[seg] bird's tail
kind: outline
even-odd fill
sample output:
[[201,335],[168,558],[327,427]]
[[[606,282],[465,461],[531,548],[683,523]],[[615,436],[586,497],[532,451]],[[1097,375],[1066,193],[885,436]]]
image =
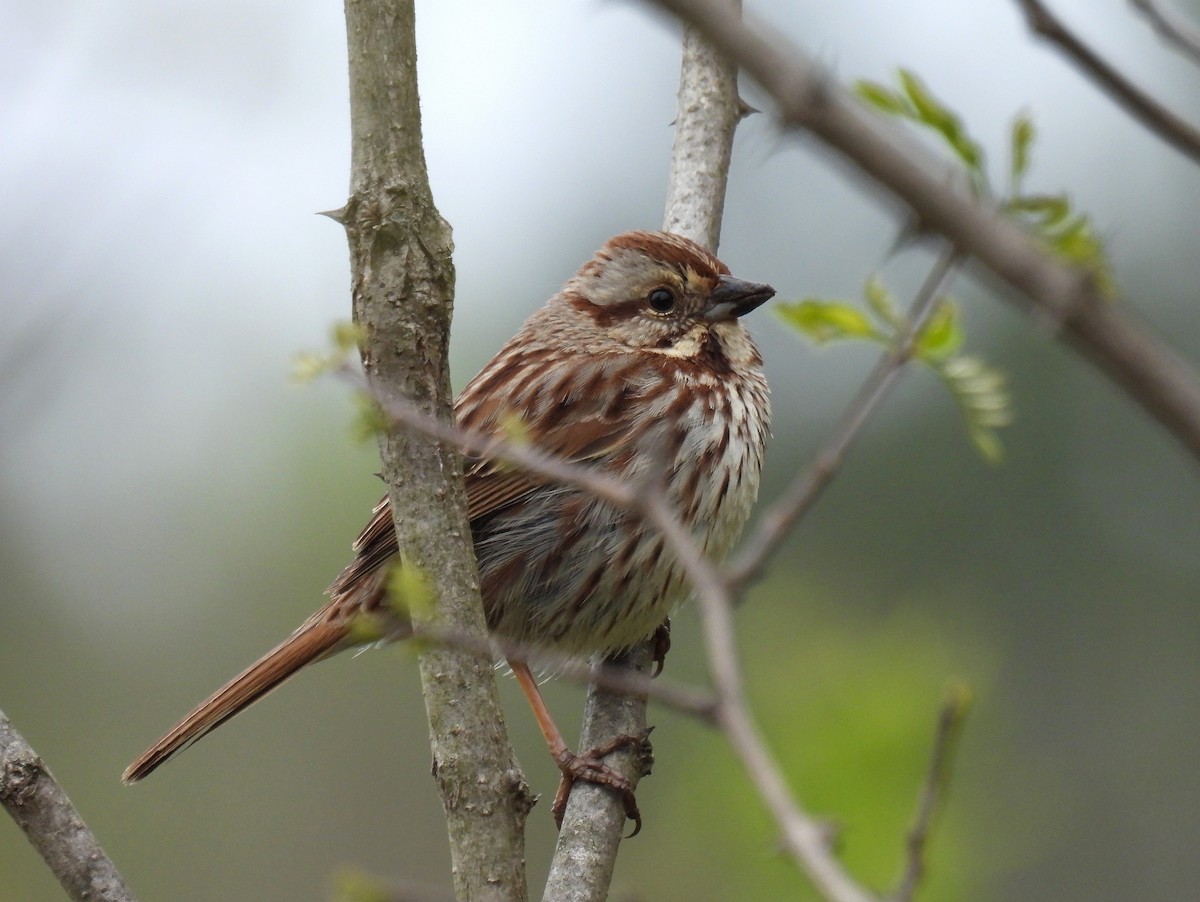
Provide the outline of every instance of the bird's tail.
[[134,761],[123,773],[122,782],[129,784],[141,780],[163,763],[264,696],[303,667],[350,645],[350,626],[341,618],[320,617],[320,613],[307,621],[287,639],[218,690],[194,709],[177,725]]

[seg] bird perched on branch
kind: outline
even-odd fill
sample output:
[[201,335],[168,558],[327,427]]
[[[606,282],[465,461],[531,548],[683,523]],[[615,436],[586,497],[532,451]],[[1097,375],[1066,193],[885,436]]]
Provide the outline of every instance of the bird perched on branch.
[[[705,553],[719,562],[737,539],[757,494],[771,411],[761,358],[739,318],[774,296],[771,286],[735,279],[723,263],[697,243],[671,233],[635,231],[613,237],[536,313],[463,390],[454,406],[458,426],[478,433],[507,435],[515,420],[533,447],[630,482],[657,474],[674,512]],[[468,510],[488,629],[519,644],[590,656],[610,655],[649,638],[689,592],[684,572],[661,534],[635,513],[616,508],[575,487],[557,484],[484,458],[468,459],[465,476]],[[353,546],[355,557],[327,590],[330,600],[285,640],[203,702],[127,768],[122,780],[133,783],[273,689],[306,665],[363,642],[363,618],[389,640],[410,637],[412,624],[386,599],[390,566],[400,558],[387,496]],[[556,805],[557,818],[574,779],[604,784],[622,795],[628,816],[640,820],[630,782],[603,763],[599,749],[579,755],[571,752],[550,716],[528,664],[510,657],[512,671],[526,694],[564,780]]]

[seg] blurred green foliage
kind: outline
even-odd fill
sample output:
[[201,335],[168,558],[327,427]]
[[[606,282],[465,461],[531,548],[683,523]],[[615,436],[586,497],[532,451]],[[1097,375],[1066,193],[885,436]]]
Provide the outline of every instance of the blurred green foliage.
[[[835,603],[804,585],[775,583],[740,616],[747,675],[754,712],[793,788],[811,813],[828,820],[848,869],[866,885],[884,892],[893,888],[903,865],[905,835],[915,815],[918,791],[925,780],[938,712],[951,679],[963,677],[986,704],[991,704],[997,651],[966,623],[950,628],[909,608],[882,619],[850,616]],[[818,899],[788,857],[779,852],[777,832],[741,768],[718,735],[706,733],[669,766],[671,826],[660,874],[638,876],[649,880],[649,898]],[[930,878],[919,898],[934,900],[980,899],[998,859],[970,843],[974,789],[955,784],[951,777],[948,808],[936,819],[928,857]]]
[[1072,210],[1068,195],[1025,194],[1024,181],[1030,168],[1036,131],[1031,116],[1023,113],[1015,118],[1010,126],[1008,181],[1007,191],[998,191],[990,178],[982,145],[968,133],[959,116],[931,92],[920,77],[910,70],[900,69],[897,76],[898,90],[867,80],[856,82],[855,90],[859,97],[880,112],[908,121],[938,136],[961,165],[975,196],[997,203],[1001,211],[1011,215],[1064,261],[1078,266],[1089,274],[1102,294],[1111,298],[1117,292],[1110,264],[1101,241],[1088,215]]
[[[1011,403],[1003,374],[976,357],[957,353],[964,339],[957,303],[948,298],[940,298],[931,317],[916,338],[912,355],[931,370],[949,390],[959,408],[969,439],[984,459],[997,464],[1003,459],[1003,449],[997,430],[1012,422]],[[784,321],[818,344],[849,340],[863,340],[888,348],[895,347],[908,332],[907,322],[880,277],[872,275],[863,290],[871,316],[848,301],[813,299],[778,304],[774,307]]]

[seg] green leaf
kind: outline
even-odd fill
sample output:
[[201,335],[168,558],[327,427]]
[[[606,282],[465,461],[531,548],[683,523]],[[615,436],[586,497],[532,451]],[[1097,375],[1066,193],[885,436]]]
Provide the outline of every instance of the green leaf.
[[989,464],[998,465],[1002,463],[1004,458],[1004,447],[995,432],[988,430],[972,428],[968,425],[968,437],[971,441],[982,458]]
[[893,297],[882,280],[877,274],[873,274],[864,285],[864,295],[868,304],[877,316],[895,332],[902,326],[903,320]]
[[974,173],[982,173],[983,151],[979,144],[967,134],[958,116],[935,97],[912,71],[903,69],[898,74],[906,95],[916,111],[918,120],[938,132],[963,163]]
[[1035,227],[1041,232],[1057,227],[1070,215],[1070,200],[1063,194],[1058,195],[1031,195],[1014,198],[1007,203],[1007,209],[1013,212],[1030,214],[1037,219]]
[[1106,299],[1115,296],[1116,287],[1101,239],[1095,233],[1088,217],[1081,215],[1069,221],[1061,231],[1051,237],[1051,248],[1065,260],[1088,270],[1094,280],[1097,289]]
[[392,566],[388,574],[387,593],[387,603],[392,610],[404,616],[410,616],[417,620],[427,620],[433,616],[435,605],[435,594],[427,578],[421,569],[405,562],[401,556],[400,561]]
[[302,352],[295,355],[292,364],[292,380],[301,383],[308,383],[329,372],[336,367],[336,360],[328,355],[323,355],[313,352]]
[[985,461],[995,464],[1003,460],[1003,446],[996,431],[1012,422],[1011,403],[1003,373],[970,356],[960,356],[932,365],[935,372],[947,386],[959,407],[963,417],[968,437]]
[[348,639],[354,646],[366,646],[383,641],[387,637],[382,620],[373,614],[361,610],[353,614],[348,624]]
[[1045,242],[1054,254],[1065,261],[1089,271],[1100,294],[1108,299],[1115,296],[1116,286],[1103,244],[1087,215],[1072,212],[1069,200],[1065,195],[1032,195],[1012,199],[1006,205],[1006,209],[1020,215],[1023,222],[1032,229],[1038,238]]
[[532,435],[527,423],[518,413],[506,411],[500,416],[499,423],[502,433],[506,439],[516,445],[531,445]]
[[870,105],[887,114],[902,116],[908,118],[915,118],[915,111],[903,97],[885,86],[872,81],[860,80],[853,85],[853,92]]
[[831,302],[807,299],[799,302],[776,305],[776,309],[784,320],[818,343],[851,338],[867,338],[877,340],[882,338],[863,312],[845,302]]
[[359,346],[366,337],[366,333],[364,328],[350,321],[343,320],[335,323],[332,328],[331,335],[334,346],[343,353],[347,353],[358,350]]
[[958,350],[962,343],[963,335],[957,305],[948,299],[942,299],[927,325],[918,338],[916,349],[917,355],[923,359],[931,361],[943,360]]
[[387,431],[390,425],[389,420],[382,409],[373,397],[368,392],[357,392],[352,396],[355,409],[355,416],[351,426],[351,435],[357,442],[366,442]]
[[357,351],[359,340],[362,334],[358,327],[347,321],[336,322],[331,329],[331,339],[333,347],[329,352],[321,353],[308,351],[297,354],[293,360],[292,377],[296,382],[309,382],[336,370],[345,363],[350,352]]
[[382,879],[353,868],[343,868],[334,878],[333,899],[337,902],[394,902],[402,893]]
[[1023,113],[1014,121],[1011,132],[1011,173],[1013,192],[1017,193],[1021,180],[1028,170],[1030,159],[1030,153],[1036,132],[1032,119],[1027,113]]
[[1066,260],[1073,263],[1089,263],[1101,254],[1098,240],[1092,231],[1087,216],[1077,215],[1064,223],[1060,229],[1050,236],[1052,246],[1058,254]]

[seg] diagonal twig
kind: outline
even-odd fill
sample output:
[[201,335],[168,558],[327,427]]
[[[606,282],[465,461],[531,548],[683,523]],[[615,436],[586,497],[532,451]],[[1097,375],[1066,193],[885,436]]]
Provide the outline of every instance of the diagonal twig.
[[1115,101],[1144,126],[1172,146],[1195,161],[1200,162],[1200,131],[1165,107],[1150,95],[1139,88],[1075,34],[1039,0],[1017,0],[1033,32],[1056,45]]
[[92,902],[133,902],[134,897],[113,863],[41,759],[15,728],[4,713],[0,710],[0,803],[26,835],[71,899]]
[[940,292],[961,258],[960,252],[951,245],[937,259],[913,302],[901,337],[881,358],[866,380],[835,431],[809,469],[797,476],[778,501],[765,511],[754,534],[744,544],[736,559],[727,566],[726,575],[729,585],[736,590],[759,576],[764,565],[799,519],[807,513],[839,469],[852,443],[898,379],[905,365],[912,359],[918,338],[935,311]]
[[1173,45],[1182,53],[1187,56],[1194,62],[1200,64],[1200,29],[1177,12],[1153,0],[1130,0],[1131,5],[1145,16],[1151,25],[1165,41]]
[[[852,879],[834,853],[827,830],[797,802],[752,715],[745,694],[732,620],[733,607],[731,595],[710,563],[697,553],[692,545],[696,558],[681,561],[693,576],[693,585],[700,610],[707,656],[719,703],[717,714],[718,724],[780,830],[783,846],[826,899],[836,902],[872,902],[873,897]],[[666,500],[653,495],[654,520],[670,541],[672,532],[683,529],[663,508]]]
[[965,685],[957,684],[949,689],[939,714],[925,780],[920,789],[916,813],[907,837],[905,866],[897,888],[889,898],[889,902],[910,902],[925,873],[926,850],[933,822],[940,808],[949,780],[951,766],[964,720],[970,704],[970,693]]
[[[754,720],[746,700],[732,622],[732,607],[739,593],[802,513],[809,508],[833,474],[853,439],[882,400],[912,354],[921,333],[935,309],[940,290],[961,256],[954,247],[948,247],[935,263],[913,301],[906,326],[895,346],[881,358],[837,432],[811,472],[801,478],[775,509],[774,524],[765,524],[751,541],[741,570],[735,565],[721,575],[703,559],[684,562],[693,576],[711,672],[720,704],[717,709],[719,725],[782,831],[784,845],[827,899],[863,901],[873,898],[846,873],[831,849],[827,830],[796,803],[779,767]],[[681,527],[660,511],[656,522],[666,535]],[[657,506],[663,503],[659,495],[652,499]]]

